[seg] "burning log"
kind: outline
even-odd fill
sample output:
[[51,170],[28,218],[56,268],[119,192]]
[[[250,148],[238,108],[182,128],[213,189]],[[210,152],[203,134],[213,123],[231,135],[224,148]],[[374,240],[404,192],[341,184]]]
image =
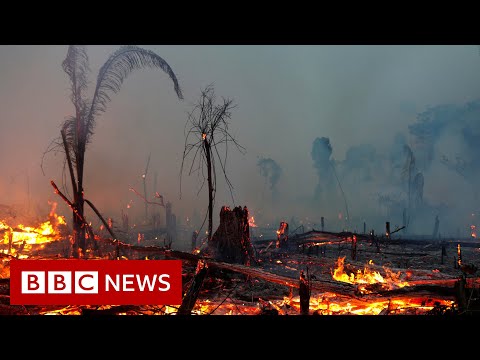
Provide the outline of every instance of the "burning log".
[[458,267],[461,267],[462,265],[462,259],[461,248],[460,244],[457,244],[457,256],[458,254],[457,263]]
[[254,260],[253,253],[253,248],[250,240],[249,221],[248,210],[246,206],[242,209],[239,205],[232,210],[227,206],[223,206],[220,212],[220,223],[217,229],[213,235],[208,245],[215,259],[232,263],[239,263],[249,265],[252,260]]
[[208,266],[203,260],[199,260],[197,264],[195,275],[190,286],[186,292],[182,300],[182,303],[177,313],[179,315],[190,315],[193,308],[198,297],[201,287],[206,276]]
[[289,227],[287,222],[281,220],[279,228],[276,232],[277,234],[276,248],[286,247],[284,246],[287,244],[289,232]]
[[352,239],[352,243],[351,256],[352,260],[356,260],[357,248],[357,239],[356,235],[353,235]]

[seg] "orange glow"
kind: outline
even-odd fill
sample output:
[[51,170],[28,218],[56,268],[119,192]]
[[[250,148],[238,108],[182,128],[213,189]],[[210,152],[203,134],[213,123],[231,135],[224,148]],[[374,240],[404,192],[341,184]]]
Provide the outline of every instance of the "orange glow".
[[249,219],[249,226],[252,227],[257,227],[257,224],[256,226],[254,216],[251,216]]
[[207,135],[204,133],[202,135],[202,139],[205,140]]
[[[378,271],[373,271],[367,267],[374,263],[370,260],[363,270],[350,271],[346,272],[344,264],[345,257],[337,258],[336,266],[332,275],[335,280],[348,283],[361,285],[376,284],[378,283],[382,285],[382,288],[390,290],[392,289],[404,287],[409,285],[407,281],[402,281],[400,278],[400,272],[394,273],[389,269],[384,267],[385,277],[381,275]],[[360,286],[359,289],[361,293],[369,293],[364,286]]]
[[65,217],[56,214],[55,211],[57,203],[53,201],[52,208],[49,215],[50,220],[42,223],[36,226],[27,226],[19,223],[17,226],[11,226],[4,220],[0,220],[0,230],[6,230],[4,236],[3,244],[19,244],[23,242],[26,244],[39,244],[46,243],[60,239],[60,235],[57,230],[58,225],[66,225]]
[[[45,244],[62,239],[59,226],[66,226],[65,216],[56,215],[57,202],[49,202],[51,209],[49,213],[49,220],[39,224],[29,226],[22,224],[10,224],[4,219],[0,219],[0,253],[8,254],[20,259],[29,258],[28,254],[36,244],[40,250]],[[2,266],[3,270],[0,269],[0,277],[5,276],[4,271],[5,267]]]
[[[343,299],[332,293],[319,293],[321,294],[312,295],[310,299],[310,313],[314,312],[319,315],[369,315],[392,314],[423,314],[433,309],[436,304],[448,307],[453,307],[453,302],[444,300],[415,298],[409,299],[387,299],[379,301],[364,301],[360,299]],[[280,306],[288,305],[300,313],[300,298],[298,296],[291,298],[285,297],[282,303],[277,304]]]
[[458,257],[457,262],[458,266],[461,266],[462,264],[461,247],[460,244],[457,244],[457,255]]

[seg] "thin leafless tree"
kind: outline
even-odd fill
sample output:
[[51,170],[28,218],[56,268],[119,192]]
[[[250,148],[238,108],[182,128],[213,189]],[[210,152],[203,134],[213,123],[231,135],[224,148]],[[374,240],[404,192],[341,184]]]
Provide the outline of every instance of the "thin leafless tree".
[[[193,109],[188,113],[188,117],[185,128],[185,143],[180,174],[180,197],[181,195],[181,182],[185,161],[190,154],[193,157],[188,174],[198,172],[202,180],[201,186],[198,192],[200,192],[207,180],[208,187],[208,241],[212,239],[213,215],[213,210],[217,185],[216,172],[217,174],[217,161],[220,166],[233,200],[232,185],[226,173],[226,165],[228,154],[228,146],[231,142],[241,153],[245,153],[245,148],[240,145],[232,136],[229,131],[229,122],[231,119],[231,112],[236,106],[231,99],[222,97],[221,101],[217,105],[213,84],[209,84],[201,93],[199,100],[193,105]],[[224,153],[220,154],[219,147],[224,146]]]

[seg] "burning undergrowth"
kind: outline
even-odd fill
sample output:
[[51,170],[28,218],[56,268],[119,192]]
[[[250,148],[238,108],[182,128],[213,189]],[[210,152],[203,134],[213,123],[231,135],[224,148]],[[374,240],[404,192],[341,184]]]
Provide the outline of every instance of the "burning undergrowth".
[[384,290],[390,290],[407,286],[409,286],[408,282],[401,278],[405,278],[409,275],[406,273],[403,274],[399,271],[394,273],[391,269],[384,267],[385,276],[381,275],[378,271],[371,269],[369,265],[373,265],[373,261],[371,260],[365,265],[363,269],[357,269],[349,264],[345,264],[345,257],[341,257],[337,259],[335,268],[332,275],[333,279],[339,281],[358,285],[358,289],[362,294],[371,293],[372,291],[372,286],[368,289],[366,285],[373,285],[377,288],[380,288]]
[[[433,255],[410,252],[410,257],[418,256],[419,260],[410,260],[417,268],[394,269],[377,263],[392,264],[395,260],[394,245],[383,246],[380,252],[368,242],[358,240],[359,254],[371,257],[365,263],[358,260],[348,263],[343,252],[349,253],[348,242],[342,239],[336,241],[324,234],[325,238],[314,240],[328,250],[316,254],[308,247],[304,249],[307,253],[300,253],[298,244],[291,244],[282,248],[271,247],[261,253],[259,244],[254,244],[256,249],[254,261],[250,264],[228,264],[213,258],[203,258],[208,265],[208,271],[189,315],[304,315],[305,293],[301,293],[302,286],[298,276],[305,270],[307,288],[308,315],[440,315],[461,313],[461,304],[457,289],[460,268],[452,269],[452,263],[439,264],[432,269]],[[38,315],[179,315],[179,306],[160,305],[48,306],[10,306],[9,301],[9,263],[11,258],[26,259],[65,259],[70,242],[70,236],[64,218],[52,211],[46,221],[31,225],[17,224],[1,221],[2,241],[0,245],[0,313],[11,314]],[[145,260],[182,259],[183,293],[185,297],[195,277],[196,265],[202,255],[195,252],[186,253],[160,247],[131,245],[105,238],[95,237],[99,249],[88,253],[88,259]],[[478,283],[471,273],[464,277],[465,283],[475,288]],[[471,255],[466,248],[463,253],[464,264],[474,259],[476,247]],[[478,292],[467,293],[467,302],[475,300]],[[425,245],[423,249],[434,251],[436,247]],[[458,249],[452,247],[452,253],[458,256]],[[402,246],[403,254],[408,254],[408,249]]]

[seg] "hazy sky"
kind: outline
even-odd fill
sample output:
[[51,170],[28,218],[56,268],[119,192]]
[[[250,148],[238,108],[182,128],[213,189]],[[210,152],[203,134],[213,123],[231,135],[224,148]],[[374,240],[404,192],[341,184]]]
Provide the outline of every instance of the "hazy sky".
[[[217,96],[233,98],[237,106],[232,113],[230,131],[246,150],[245,156],[230,147],[227,171],[234,188],[235,205],[247,205],[253,214],[257,212],[270,213],[289,218],[301,212],[302,200],[312,197],[318,180],[311,156],[312,144],[316,137],[328,137],[333,145],[333,158],[343,160],[350,145],[371,143],[381,150],[391,144],[396,132],[407,133],[407,127],[416,120],[416,115],[429,107],[444,104],[462,104],[480,98],[480,59],[478,46],[386,46],[264,45],[166,46],[140,46],[157,52],[171,66],[179,81],[185,98],[182,102],[176,97],[171,79],[160,69],[136,70],[125,80],[119,93],[113,96],[105,113],[97,119],[97,127],[86,152],[85,195],[103,212],[117,219],[128,202],[141,212],[144,204],[128,188],[143,189],[141,176],[150,152],[149,187],[153,193],[153,173],[158,172],[157,190],[169,201],[180,218],[191,216],[195,208],[202,214],[206,208],[206,191],[197,196],[200,181],[195,177],[184,176],[182,199],[179,198],[179,175],[184,145],[184,129],[187,113],[203,88],[213,82]],[[0,46],[0,204],[6,205],[31,203],[48,209],[47,200],[62,201],[53,192],[50,179],[62,184],[62,154],[47,154],[44,164],[45,176],[40,169],[42,155],[51,141],[59,135],[60,126],[66,117],[73,114],[74,108],[69,99],[69,80],[61,66],[69,46],[23,46]],[[256,164],[260,157],[274,159],[284,170],[277,186],[285,201],[273,210],[268,208],[269,189]],[[90,80],[93,89],[98,71],[109,55],[120,46],[87,46],[91,69]],[[227,187],[219,179],[215,213],[224,205],[233,205]]]

